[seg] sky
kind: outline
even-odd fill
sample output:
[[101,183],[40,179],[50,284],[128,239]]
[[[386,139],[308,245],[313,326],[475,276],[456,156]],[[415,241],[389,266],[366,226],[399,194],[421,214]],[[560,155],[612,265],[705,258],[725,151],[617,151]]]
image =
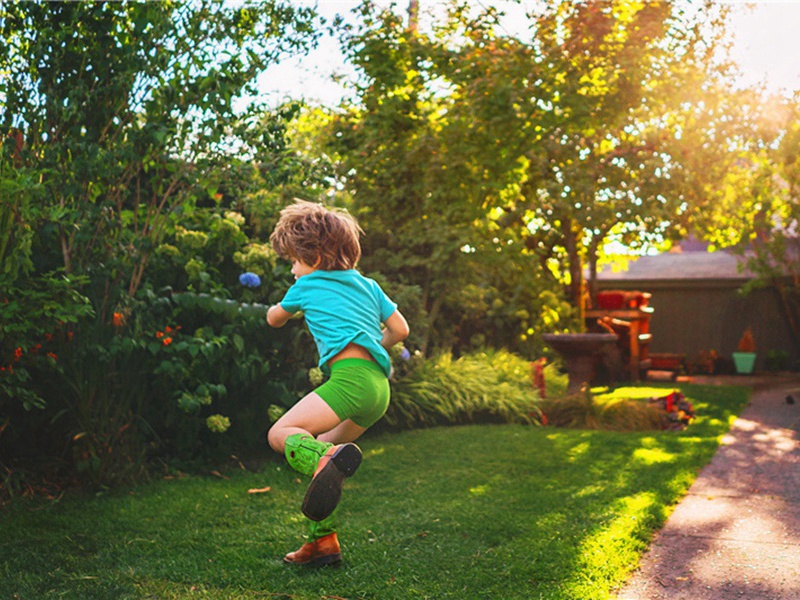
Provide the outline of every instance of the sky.
[[[732,57],[740,66],[742,72],[741,85],[763,84],[770,93],[789,93],[800,88],[800,0],[762,0],[758,2],[725,1],[734,8],[731,31],[733,43]],[[324,35],[318,47],[308,55],[289,59],[271,68],[262,76],[259,86],[268,104],[277,104],[289,98],[304,98],[312,104],[336,105],[346,92],[341,85],[332,81],[331,75],[335,72],[347,74],[349,71],[336,39]],[[292,0],[297,5],[316,5],[320,13],[329,20],[337,14],[347,16],[360,0]],[[436,4],[437,0],[419,0],[422,12]],[[407,5],[407,0],[396,0],[401,9]],[[480,0],[484,6],[492,4],[492,0]],[[751,11],[747,5],[754,5]]]
[[[753,11],[741,10],[733,19],[734,43],[733,56],[740,64],[744,72],[744,83],[766,83],[767,90],[775,92],[800,90],[800,0],[769,1],[761,0]],[[738,8],[744,9],[743,3],[736,3]]]

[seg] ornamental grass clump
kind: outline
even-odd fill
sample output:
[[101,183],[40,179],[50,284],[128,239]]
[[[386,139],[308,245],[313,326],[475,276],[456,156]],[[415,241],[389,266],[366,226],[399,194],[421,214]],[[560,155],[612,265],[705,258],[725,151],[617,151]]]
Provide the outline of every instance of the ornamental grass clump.
[[508,352],[492,350],[463,356],[455,360],[449,352],[421,362],[393,386],[392,401],[385,417],[386,424],[394,428],[400,428],[482,422],[534,423],[539,421],[538,395],[530,383],[528,362]]
[[631,397],[631,388],[618,389],[614,392],[594,394],[587,386],[577,393],[545,400],[540,405],[544,422],[549,425],[568,428],[613,431],[643,431],[673,429],[682,429],[691,423],[695,416],[693,406],[681,392],[674,390],[664,396],[664,390],[653,388],[644,388],[652,395]]
[[584,387],[580,392],[560,397],[549,398],[540,405],[546,423],[551,426],[580,429],[619,431],[636,431],[664,429],[664,413],[658,407],[643,400],[624,398],[615,398],[601,399],[595,396],[588,387]]

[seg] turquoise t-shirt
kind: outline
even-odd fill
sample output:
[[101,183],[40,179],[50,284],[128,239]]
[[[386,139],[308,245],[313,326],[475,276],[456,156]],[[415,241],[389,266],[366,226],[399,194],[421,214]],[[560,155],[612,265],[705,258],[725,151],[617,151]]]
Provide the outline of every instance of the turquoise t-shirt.
[[317,346],[319,354],[319,365],[325,374],[329,373],[328,361],[352,342],[366,348],[389,377],[391,362],[388,353],[380,344],[382,337],[381,325],[393,314],[397,307],[374,280],[365,277],[355,269],[330,271],[318,270],[297,279],[280,303],[281,307],[289,313],[303,311],[306,322]]

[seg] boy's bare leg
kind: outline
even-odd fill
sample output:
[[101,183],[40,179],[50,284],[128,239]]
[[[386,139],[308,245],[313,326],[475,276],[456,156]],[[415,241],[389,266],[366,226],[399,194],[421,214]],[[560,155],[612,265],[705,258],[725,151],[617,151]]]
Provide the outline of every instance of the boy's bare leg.
[[329,431],[320,434],[317,438],[319,441],[337,444],[352,442],[359,438],[367,429],[358,425],[348,418]]
[[274,424],[268,433],[269,444],[276,451],[284,453],[290,465],[299,472],[313,476],[303,503],[303,513],[313,521],[323,520],[332,513],[339,501],[344,480],[355,472],[361,461],[361,451],[353,444],[345,442],[339,445],[314,437],[323,433],[329,433],[332,437],[360,435],[363,429],[352,423],[339,427],[342,423],[337,415],[317,393],[313,392],[303,398]]
[[315,438],[323,432],[329,432],[338,426],[341,422],[338,416],[318,394],[311,392],[303,398],[277,421],[269,430],[268,439],[270,446],[277,452],[284,453],[286,440],[290,435],[301,434],[310,435]]

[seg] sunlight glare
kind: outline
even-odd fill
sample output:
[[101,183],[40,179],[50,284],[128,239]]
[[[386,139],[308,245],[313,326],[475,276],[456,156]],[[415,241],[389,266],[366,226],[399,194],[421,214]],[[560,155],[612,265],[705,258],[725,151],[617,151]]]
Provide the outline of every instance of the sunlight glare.
[[768,91],[774,93],[800,91],[800,37],[797,32],[800,25],[800,1],[765,2],[756,2],[752,11],[744,4],[735,7],[731,20],[731,30],[734,37],[732,57],[740,66],[742,73],[741,83],[745,86],[763,84]]

